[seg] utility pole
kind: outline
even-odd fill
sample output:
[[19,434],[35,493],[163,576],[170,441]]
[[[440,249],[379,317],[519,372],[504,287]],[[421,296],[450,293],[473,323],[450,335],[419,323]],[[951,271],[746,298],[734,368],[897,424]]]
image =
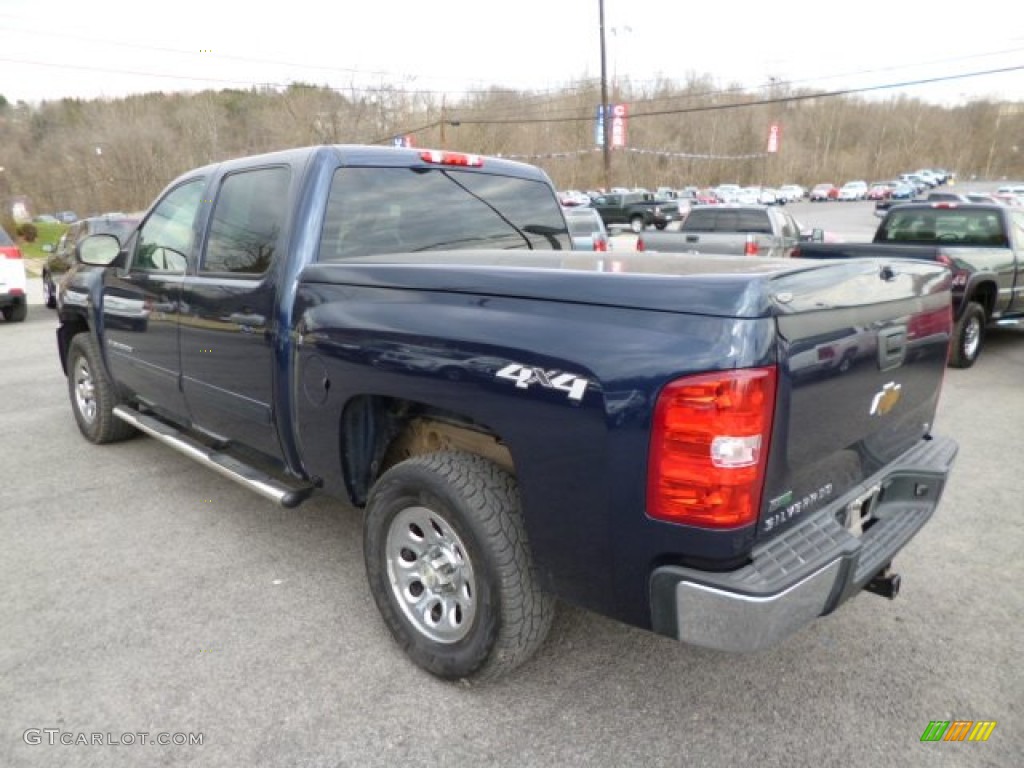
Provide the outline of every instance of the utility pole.
[[611,188],[611,167],[610,144],[611,138],[610,134],[611,120],[608,97],[605,32],[604,0],[599,0],[600,34],[601,93],[603,173],[604,177],[604,188],[607,193]]
[[446,113],[445,94],[442,94],[440,127],[440,149],[446,149],[446,124],[447,122]]

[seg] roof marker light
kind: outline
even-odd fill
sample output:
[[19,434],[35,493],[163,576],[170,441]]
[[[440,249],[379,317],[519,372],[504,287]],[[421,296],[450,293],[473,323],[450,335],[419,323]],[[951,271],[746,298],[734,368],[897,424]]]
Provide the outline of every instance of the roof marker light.
[[424,150],[419,153],[420,159],[424,162],[433,164],[454,166],[473,167],[483,167],[483,158],[479,155],[433,150]]

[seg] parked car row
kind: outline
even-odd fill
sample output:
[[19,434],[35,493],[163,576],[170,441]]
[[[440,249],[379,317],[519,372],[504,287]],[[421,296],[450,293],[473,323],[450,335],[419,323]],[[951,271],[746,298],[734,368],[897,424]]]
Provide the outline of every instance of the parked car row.
[[994,193],[979,192],[966,189],[962,192],[944,191],[931,191],[927,195],[898,200],[894,198],[877,200],[874,212],[877,217],[884,217],[892,206],[908,203],[944,203],[958,205],[979,203],[980,204],[992,204],[1015,208],[1024,208],[1024,195],[1020,196],[998,191]]

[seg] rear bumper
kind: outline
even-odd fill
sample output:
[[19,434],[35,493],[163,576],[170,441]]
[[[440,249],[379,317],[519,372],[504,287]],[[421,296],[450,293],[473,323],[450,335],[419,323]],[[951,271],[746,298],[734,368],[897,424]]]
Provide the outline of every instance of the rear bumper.
[[[729,651],[754,651],[774,646],[819,616],[830,613],[870,582],[928,521],[938,504],[959,446],[947,437],[922,442],[843,497],[752,551],[751,562],[735,572],[715,573],[674,566],[657,567],[650,579],[653,630],[696,645]],[[871,495],[875,500],[869,525],[858,537],[847,524],[850,506]]]

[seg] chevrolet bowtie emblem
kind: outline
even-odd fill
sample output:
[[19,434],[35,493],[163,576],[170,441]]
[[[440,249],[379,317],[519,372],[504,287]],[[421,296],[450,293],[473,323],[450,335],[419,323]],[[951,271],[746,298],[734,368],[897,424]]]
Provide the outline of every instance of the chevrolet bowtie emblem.
[[870,415],[884,415],[889,413],[895,406],[901,398],[901,385],[894,382],[890,382],[885,384],[881,391],[875,394],[870,409]]

